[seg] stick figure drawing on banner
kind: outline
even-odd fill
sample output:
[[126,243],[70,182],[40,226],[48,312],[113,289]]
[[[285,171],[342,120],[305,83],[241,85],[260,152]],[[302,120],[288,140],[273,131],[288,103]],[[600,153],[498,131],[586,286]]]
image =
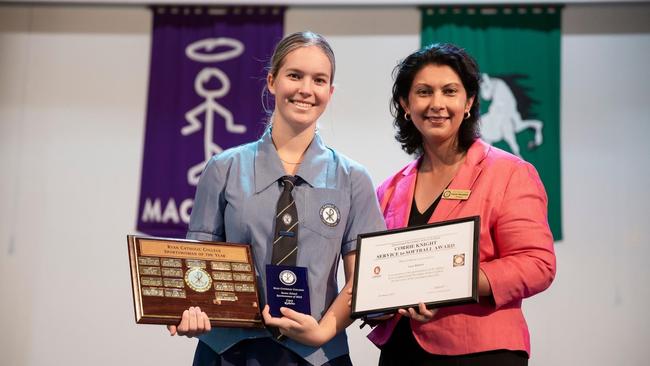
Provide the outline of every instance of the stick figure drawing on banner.
[[[227,75],[217,67],[208,67],[200,71],[195,79],[194,86],[195,92],[206,100],[184,114],[188,124],[182,127],[181,134],[187,136],[200,130],[203,125],[204,133],[204,160],[193,166],[187,171],[188,184],[196,186],[202,171],[208,160],[215,154],[222,152],[223,148],[213,140],[215,117],[223,119],[227,132],[241,134],[246,133],[246,126],[235,123],[232,113],[226,108],[220,104],[216,100],[228,94],[230,90],[230,81]],[[239,41],[231,38],[217,38],[200,40],[189,45],[186,49],[186,56],[194,61],[205,62],[217,62],[234,58],[242,54],[245,46]],[[224,46],[230,47],[230,49],[216,53],[209,52]],[[214,77],[218,82],[214,84],[213,79]],[[203,121],[199,118],[203,114]]]

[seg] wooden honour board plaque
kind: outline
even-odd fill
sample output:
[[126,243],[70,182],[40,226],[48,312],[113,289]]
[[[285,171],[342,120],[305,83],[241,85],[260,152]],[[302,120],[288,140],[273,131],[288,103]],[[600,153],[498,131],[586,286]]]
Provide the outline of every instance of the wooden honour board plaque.
[[183,312],[191,306],[199,306],[208,316],[213,326],[232,327],[263,327],[259,306],[256,275],[250,245],[239,244],[127,235],[136,324],[156,324],[175,325],[179,323]]

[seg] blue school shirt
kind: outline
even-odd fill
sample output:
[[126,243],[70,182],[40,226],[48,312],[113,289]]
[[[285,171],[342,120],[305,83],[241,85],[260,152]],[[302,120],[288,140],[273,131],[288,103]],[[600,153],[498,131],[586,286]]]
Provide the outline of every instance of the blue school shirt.
[[[323,144],[321,137],[317,132],[305,153],[303,162],[295,175],[300,178],[292,193],[296,204],[299,221],[297,266],[307,267],[312,316],[319,321],[338,294],[337,271],[341,256],[355,250],[357,234],[386,229],[370,177],[364,167]],[[280,178],[286,174],[271,138],[268,128],[258,141],[229,149],[213,157],[204,169],[198,185],[187,236],[188,239],[247,243],[252,245],[262,309],[266,298],[265,265],[271,262],[276,206],[282,189]],[[307,346],[286,337],[281,343],[313,364],[319,365],[349,352],[345,332],[341,332],[320,348]],[[198,337],[218,353],[222,353],[241,340],[271,336],[267,329],[214,328],[211,332]],[[333,217],[323,214],[328,207],[335,207],[338,214]]]

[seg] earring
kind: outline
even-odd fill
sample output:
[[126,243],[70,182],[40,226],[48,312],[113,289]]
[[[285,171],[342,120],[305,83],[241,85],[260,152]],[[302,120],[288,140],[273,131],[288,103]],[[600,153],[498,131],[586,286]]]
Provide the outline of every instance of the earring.
[[469,111],[467,111],[464,117],[464,119],[469,119],[471,115]]
[[410,119],[410,113],[406,112],[404,114],[404,119],[407,121],[411,120]]

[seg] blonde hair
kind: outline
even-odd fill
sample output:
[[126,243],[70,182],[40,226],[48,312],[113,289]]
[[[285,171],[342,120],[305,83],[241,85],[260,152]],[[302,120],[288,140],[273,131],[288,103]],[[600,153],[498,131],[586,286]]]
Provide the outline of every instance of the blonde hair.
[[331,72],[330,83],[332,83],[334,79],[335,67],[335,57],[331,47],[324,37],[319,34],[309,31],[299,32],[293,33],[285,37],[277,44],[269,64],[268,71],[274,79],[282,66],[287,55],[293,51],[301,47],[315,46],[319,47],[328,58],[331,65]]

